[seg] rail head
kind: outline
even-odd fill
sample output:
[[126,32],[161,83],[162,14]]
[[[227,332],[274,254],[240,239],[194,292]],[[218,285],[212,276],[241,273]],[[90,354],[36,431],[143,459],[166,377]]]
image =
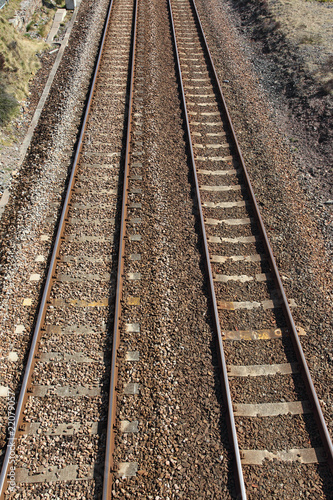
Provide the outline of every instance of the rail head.
[[116,415],[117,392],[116,391],[118,370],[117,361],[117,353],[120,341],[120,328],[121,306],[123,283],[124,259],[125,241],[128,199],[129,170],[130,162],[130,150],[132,119],[133,97],[135,65],[135,60],[137,31],[138,1],[134,0],[132,33],[131,60],[129,79],[129,88],[128,111],[126,135],[126,142],[122,202],[118,254],[117,277],[112,345],[109,397],[108,415],[106,445],[102,499],[107,500],[112,499],[113,458],[115,421]]

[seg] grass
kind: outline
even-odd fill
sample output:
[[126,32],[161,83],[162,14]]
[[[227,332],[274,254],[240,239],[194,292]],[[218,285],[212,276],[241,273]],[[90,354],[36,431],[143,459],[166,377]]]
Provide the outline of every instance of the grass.
[[18,112],[18,102],[12,94],[7,94],[5,87],[0,86],[0,123],[5,123],[16,116]]
[[[20,3],[13,0],[1,10],[0,21],[0,125],[5,125],[14,117],[19,113],[19,101],[26,98],[28,94],[29,80],[36,73],[40,66],[37,54],[45,48],[45,43],[42,41],[29,39],[21,33],[18,33],[9,21]],[[27,27],[30,31],[32,28],[31,23]]]
[[[50,30],[52,25],[55,11],[57,7],[46,7],[45,4],[42,8],[35,12],[26,28],[26,32],[30,34],[31,32],[32,36],[28,38],[35,38],[37,34],[37,36],[45,39]],[[57,0],[62,3],[64,0]]]
[[19,9],[21,1],[19,0],[10,0],[2,10],[1,8],[1,16],[8,20],[13,17],[14,17],[16,11]]
[[322,36],[321,38],[320,34],[316,34],[310,35],[306,34],[301,37],[299,43],[303,45],[316,45],[321,43],[322,41]]
[[30,21],[26,27],[26,32],[28,32],[33,28],[34,22],[32,21]]
[[49,32],[51,28],[53,21],[53,16],[51,17],[49,17],[48,21],[39,25],[38,28],[38,33],[41,38],[45,38]]

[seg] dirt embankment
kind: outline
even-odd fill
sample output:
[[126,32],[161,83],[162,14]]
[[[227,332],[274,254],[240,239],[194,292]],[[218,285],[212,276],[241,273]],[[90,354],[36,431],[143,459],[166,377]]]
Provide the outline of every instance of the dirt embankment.
[[[233,6],[239,11],[244,28],[254,42],[261,44],[263,53],[274,63],[274,81],[275,91],[281,92],[287,98],[290,109],[307,135],[308,144],[326,158],[325,163],[331,165],[333,160],[333,3],[321,3],[314,1],[294,0],[232,0]],[[331,199],[333,198],[332,183],[333,176],[332,169],[325,171],[318,165],[313,165],[311,175],[322,177],[322,181]]]

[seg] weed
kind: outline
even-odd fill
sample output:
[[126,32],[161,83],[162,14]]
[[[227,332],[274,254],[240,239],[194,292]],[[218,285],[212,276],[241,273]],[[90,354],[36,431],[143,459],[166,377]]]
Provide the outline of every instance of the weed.
[[300,40],[300,44],[307,45],[311,45],[320,44],[322,40],[321,36],[319,34],[316,34],[312,35],[304,35]]
[[13,118],[18,115],[19,111],[19,104],[14,95],[9,94],[3,86],[0,86],[0,124],[3,125],[9,122]]
[[19,112],[19,106],[18,102],[26,97],[28,93],[28,87],[31,76],[35,74],[39,68],[39,60],[35,55],[45,47],[44,43],[39,41],[30,40],[28,32],[24,35],[16,32],[14,28],[5,17],[0,16],[0,125],[5,124]]
[[34,24],[34,21],[30,21],[27,25],[26,28],[26,32],[29,32],[32,28]]
[[52,20],[42,24],[38,27],[38,33],[41,38],[45,38],[47,35],[50,29],[52,22]]
[[[46,6],[44,1],[43,7],[39,10],[35,12],[33,16],[26,29],[26,32],[33,31],[31,38],[46,38],[47,35],[51,27],[53,20],[54,12],[56,7],[51,4],[47,4],[51,6]],[[29,25],[29,30],[27,29]]]

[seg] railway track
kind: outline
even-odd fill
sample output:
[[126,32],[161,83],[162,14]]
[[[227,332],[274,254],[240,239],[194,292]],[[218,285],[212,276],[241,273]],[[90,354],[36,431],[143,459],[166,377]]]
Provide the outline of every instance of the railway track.
[[[235,134],[194,1],[190,0],[169,0],[169,6],[191,158],[199,207],[204,249],[219,344],[222,386],[228,409],[228,420],[235,457],[236,483],[241,498],[247,498],[246,485],[249,480],[249,466],[262,466],[262,470],[267,474],[267,460],[313,464],[326,462],[333,471],[333,447],[299,339],[300,330],[295,327],[290,308],[295,304],[288,302]],[[313,415],[318,431],[316,438],[310,432],[306,447],[299,447],[299,430],[297,425],[290,434],[287,449],[279,449],[278,443],[272,443],[272,430],[285,435],[292,426],[289,418],[282,423],[281,416]],[[261,420],[260,448],[252,438],[253,425],[251,420]],[[278,353],[279,363],[271,355],[272,348]],[[241,429],[242,447],[238,443],[239,429]],[[236,343],[245,345],[237,352]],[[243,472],[244,465],[247,473],[245,480]],[[291,340],[293,352],[287,344]],[[313,442],[317,444],[315,448],[308,445]]]
[[[156,296],[149,288],[154,280],[166,280],[147,271],[153,266],[147,258],[148,251],[139,247],[145,227],[148,241],[150,205],[144,202],[143,187],[149,173],[143,162],[145,130],[143,100],[148,82],[145,66],[146,27],[137,28],[138,8],[136,0],[112,0],[77,152],[59,225],[26,370],[1,475],[1,499],[11,495],[4,491],[12,486],[24,499],[46,494],[61,498],[69,489],[82,498],[134,498],[137,478],[150,484],[143,458],[146,454],[144,437],[135,438],[145,426],[139,417],[147,414],[150,403],[144,391],[153,384],[144,373],[149,363],[157,366],[162,377],[161,361],[151,337],[144,335],[152,325],[145,323],[144,314],[155,316]],[[279,482],[294,467],[301,467],[305,478],[307,469],[332,466],[332,446],[298,338],[303,332],[295,327],[287,301],[222,94],[194,3],[188,0],[169,0],[169,9],[191,167],[206,266],[223,392],[235,469],[234,481],[240,498],[262,498],[265,491],[265,474],[273,472]],[[166,235],[167,209],[162,207],[159,230]],[[159,179],[150,174],[153,188],[161,194]],[[167,314],[169,302],[165,301],[159,311],[173,325]],[[158,341],[166,352],[172,349],[162,335]],[[10,474],[11,460],[15,454],[15,484]],[[164,236],[159,244],[161,255],[168,250]],[[170,444],[172,455],[163,468],[172,467],[174,450]],[[259,478],[258,485],[253,484],[253,469]],[[191,486],[189,495],[202,495]],[[163,386],[156,384],[154,389],[157,393]],[[157,206],[166,200],[155,199]],[[186,449],[185,438],[179,446]]]
[[[124,177],[124,158],[128,157],[131,115],[128,110],[131,95],[135,41],[136,2],[115,0],[110,6],[75,159],[69,182],[48,271],[21,390],[16,408],[15,422],[11,420],[10,433],[1,474],[1,498],[18,494],[23,498],[31,498],[48,493],[52,497],[62,496],[68,487],[85,498],[99,497],[102,493],[104,460],[107,464],[109,442],[106,436],[110,371],[109,354],[112,346],[111,326],[114,322],[114,298],[117,293],[116,285],[118,246],[123,236],[123,218],[118,215],[125,210],[120,203],[123,186],[127,187],[126,168]],[[37,255],[36,260],[46,259],[44,255]],[[15,477],[11,472],[15,466]]]

